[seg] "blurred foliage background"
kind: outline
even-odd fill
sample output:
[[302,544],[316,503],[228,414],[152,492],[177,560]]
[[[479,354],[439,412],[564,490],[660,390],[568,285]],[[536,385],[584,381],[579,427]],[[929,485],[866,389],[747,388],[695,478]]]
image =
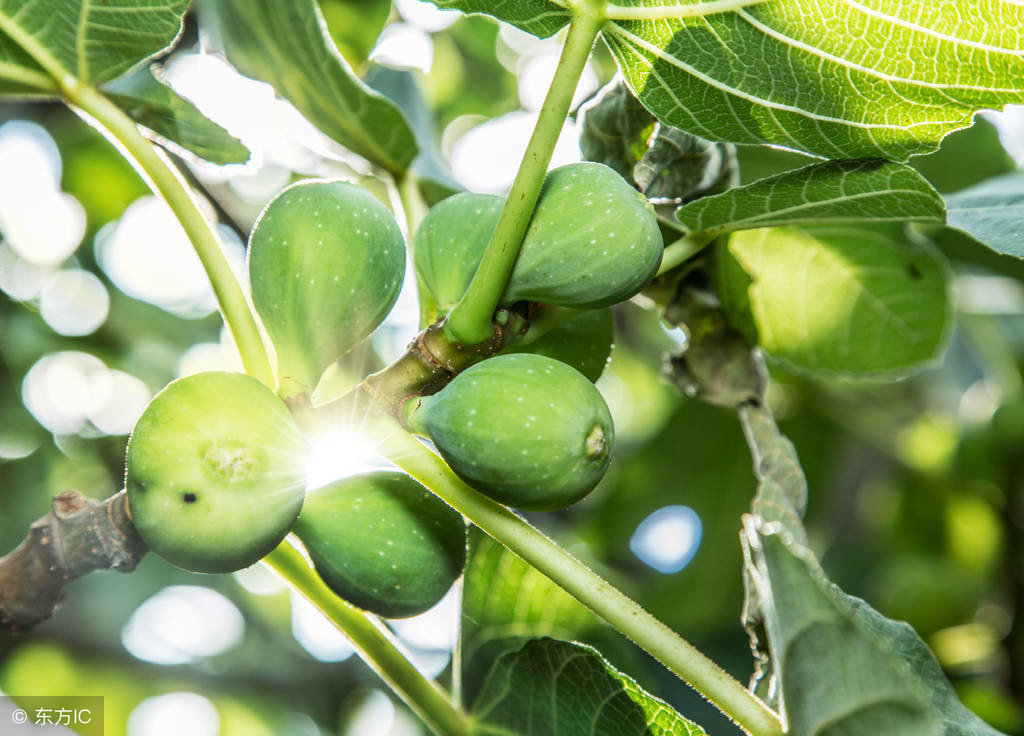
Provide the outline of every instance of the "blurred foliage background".
[[[1006,733],[1024,734],[1024,292],[1024,263],[992,253],[954,231],[928,231],[953,264],[958,320],[943,361],[910,380],[884,384],[808,381],[773,367],[770,401],[799,453],[812,485],[807,530],[832,580],[888,616],[908,620],[930,644],[967,705]],[[100,500],[121,488],[126,435],[149,398],[177,375],[238,365],[199,265],[173,219],[111,146],[67,109],[57,105],[3,104],[0,112],[0,553],[14,547],[57,492],[71,488]],[[0,691],[15,695],[105,695],[107,735],[412,735],[422,729],[323,619],[259,567],[223,577],[187,574],[150,555],[134,574],[96,573],[73,584],[58,615],[26,636],[0,635]],[[531,518],[744,681],[752,668],[747,638],[739,623],[742,594],[739,522],[756,486],[736,415],[685,399],[662,379],[663,354],[681,341],[652,312],[630,303],[616,309],[617,339],[610,366],[599,384],[614,413],[620,439],[611,471],[593,495],[568,510]],[[331,34],[350,63],[374,86],[400,102],[431,149],[426,169],[475,191],[501,192],[510,182],[557,59],[558,47],[485,19],[441,12],[416,0],[320,0]],[[249,164],[218,167],[182,159],[216,217],[241,275],[246,234],[263,205],[285,184],[309,176],[340,177],[364,183],[389,202],[392,193],[359,161],[329,142],[266,86],[238,76],[209,44],[194,13],[178,48],[161,62],[169,82],[254,151]],[[1024,158],[1024,112],[983,117],[914,165],[944,194],[1016,167]],[[573,619],[571,634],[597,645],[610,660],[713,733],[733,733],[730,725],[658,664],[587,615]],[[448,679],[459,616],[457,590],[425,616],[393,624],[423,669]],[[338,366],[335,390],[396,356],[416,329],[415,296],[409,291],[368,347]],[[745,147],[739,152],[744,182],[804,164],[803,156]],[[614,73],[605,50],[599,47],[580,85],[578,103],[592,96]],[[568,121],[553,166],[578,159],[578,130]]]

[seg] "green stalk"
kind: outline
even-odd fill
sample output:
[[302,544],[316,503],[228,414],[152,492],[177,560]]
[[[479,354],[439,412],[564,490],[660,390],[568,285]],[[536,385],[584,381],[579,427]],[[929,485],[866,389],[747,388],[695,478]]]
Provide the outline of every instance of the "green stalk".
[[265,563],[332,621],[351,642],[359,655],[426,724],[439,736],[469,736],[469,717],[455,706],[437,684],[420,673],[401,652],[391,633],[376,619],[369,616],[337,596],[327,587],[299,551],[287,539],[263,559]]
[[702,232],[696,232],[682,237],[665,247],[660,266],[656,275],[660,276],[687,261],[708,246],[714,240],[714,236],[709,236]]
[[270,363],[252,312],[239,284],[229,265],[214,227],[205,217],[182,176],[162,153],[140,133],[134,121],[112,102],[93,87],[64,80],[61,88],[67,100],[91,119],[133,165],[151,189],[169,205],[189,238],[209,278],[224,320],[235,340],[246,372],[274,389],[275,383]]
[[[429,209],[419,190],[419,178],[415,173],[408,171],[396,179],[396,187],[406,220],[408,237],[408,250],[412,257],[415,264],[415,249],[414,236]],[[435,321],[437,317],[437,305],[418,272],[415,274],[420,312],[420,330],[424,329]]]
[[524,156],[491,239],[478,268],[464,296],[452,309],[445,323],[446,334],[455,342],[473,346],[486,340],[491,336],[491,321],[514,265],[542,186],[553,151],[569,111],[578,82],[604,19],[596,9],[588,8],[573,15],[559,63]]
[[397,425],[393,418],[382,415],[361,425],[361,431],[372,435],[381,453],[418,480],[489,535],[539,570],[582,603],[648,652],[715,705],[748,733],[757,736],[782,736],[782,726],[776,714],[710,659],[623,593],[603,579],[514,512],[472,489],[455,475],[442,459]]

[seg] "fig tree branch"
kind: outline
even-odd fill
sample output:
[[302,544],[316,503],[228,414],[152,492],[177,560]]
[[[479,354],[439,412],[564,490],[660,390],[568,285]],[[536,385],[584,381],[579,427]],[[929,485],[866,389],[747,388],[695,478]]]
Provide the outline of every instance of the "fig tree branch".
[[63,598],[66,586],[75,579],[95,570],[112,569],[124,572],[133,571],[148,549],[135,530],[128,511],[127,495],[123,490],[99,504],[74,491],[65,491],[56,497],[48,514],[32,524],[25,539],[12,551],[0,559],[0,628],[18,632],[26,631],[51,616]]
[[[110,569],[131,573],[148,550],[132,522],[124,489],[102,502],[93,501],[74,491],[63,492],[54,499],[50,513],[32,524],[25,539],[14,550],[0,559],[0,629],[21,634],[53,615],[71,581],[93,571]],[[364,661],[379,674],[435,732],[444,736],[458,736],[469,732],[465,715],[434,681],[423,676],[399,649],[394,639],[376,618],[357,609],[331,593],[302,556],[286,541],[264,561],[320,610],[350,639]]]

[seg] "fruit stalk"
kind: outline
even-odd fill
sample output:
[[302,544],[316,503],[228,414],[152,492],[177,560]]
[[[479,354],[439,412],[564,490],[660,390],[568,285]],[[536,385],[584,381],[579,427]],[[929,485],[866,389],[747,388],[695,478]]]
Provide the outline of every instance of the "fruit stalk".
[[539,570],[593,611],[651,654],[715,705],[747,732],[756,736],[782,736],[782,726],[776,714],[710,659],[616,588],[608,583],[515,513],[472,489],[458,478],[442,459],[398,426],[390,417],[380,416],[364,425],[363,430],[372,434],[380,452],[427,487],[489,535]]
[[135,123],[112,102],[93,87],[74,83],[65,83],[62,90],[69,103],[112,142],[133,166],[153,192],[159,195],[173,211],[192,244],[210,281],[222,315],[236,343],[246,372],[270,387],[274,386],[273,372],[255,320],[246,298],[226,258],[219,238],[213,226],[205,217],[184,179],[162,152],[140,133]]
[[446,693],[433,681],[423,676],[400,651],[398,643],[379,621],[361,611],[334,594],[320,578],[299,551],[286,539],[262,561],[332,621],[351,642],[359,655],[428,726],[438,736],[468,736],[470,730],[468,716],[455,706]]
[[[415,241],[414,237],[429,208],[419,190],[419,179],[413,171],[407,171],[395,179],[395,190],[405,217],[407,240],[410,249],[415,248]],[[415,274],[420,312],[420,330],[424,329],[436,319],[437,313],[437,306],[418,272]]]
[[660,266],[656,275],[660,276],[675,268],[696,255],[714,241],[714,237],[701,232],[688,234],[676,240],[665,247]]
[[539,194],[556,143],[570,109],[575,91],[604,18],[592,9],[574,13],[560,60],[523,159],[487,249],[465,295],[453,308],[445,323],[445,332],[453,341],[469,345],[480,343],[489,339],[491,320],[512,270]]

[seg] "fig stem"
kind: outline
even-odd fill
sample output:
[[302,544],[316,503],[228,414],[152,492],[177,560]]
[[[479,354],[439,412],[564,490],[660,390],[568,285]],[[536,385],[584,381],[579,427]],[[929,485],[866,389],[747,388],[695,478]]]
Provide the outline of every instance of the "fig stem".
[[425,677],[402,653],[396,640],[379,620],[351,605],[333,593],[320,578],[301,552],[287,538],[262,561],[325,615],[351,642],[359,655],[428,726],[438,736],[467,736],[470,732],[470,719],[435,681]]
[[554,76],[520,166],[493,234],[467,291],[451,310],[445,323],[445,334],[455,342],[473,346],[487,340],[491,333],[491,321],[514,265],[539,195],[554,149],[571,106],[572,99],[598,33],[604,21],[604,16],[589,7],[573,12],[567,38]]
[[783,730],[778,715],[703,653],[615,587],[606,581],[513,511],[477,492],[457,477],[441,458],[400,427],[394,419],[381,414],[363,426],[364,431],[372,433],[374,443],[382,454],[419,481],[489,535],[544,574],[597,615],[604,619],[657,659],[731,718],[746,732],[755,736],[782,736]]
[[[395,179],[395,186],[405,218],[407,235],[407,248],[411,263],[415,263],[414,251],[415,245],[415,235],[429,208],[424,200],[419,188],[419,178],[413,171],[406,171]],[[420,330],[424,329],[437,319],[438,309],[433,297],[417,269],[415,273],[420,314]]]
[[690,259],[709,245],[714,240],[714,236],[710,236],[703,232],[696,232],[684,236],[674,241],[665,248],[656,277],[668,272]]
[[276,385],[268,356],[248,302],[228,262],[214,225],[208,221],[181,174],[162,151],[141,134],[134,121],[112,102],[93,87],[65,79],[61,86],[64,96],[76,112],[104,134],[126,157],[152,191],[165,201],[177,218],[195,250],[210,281],[222,315],[236,343],[246,372],[273,389]]
[[531,344],[552,330],[585,313],[585,310],[581,310],[546,304],[538,309],[530,319],[528,330],[520,335],[514,335],[508,340],[508,345],[522,346]]

